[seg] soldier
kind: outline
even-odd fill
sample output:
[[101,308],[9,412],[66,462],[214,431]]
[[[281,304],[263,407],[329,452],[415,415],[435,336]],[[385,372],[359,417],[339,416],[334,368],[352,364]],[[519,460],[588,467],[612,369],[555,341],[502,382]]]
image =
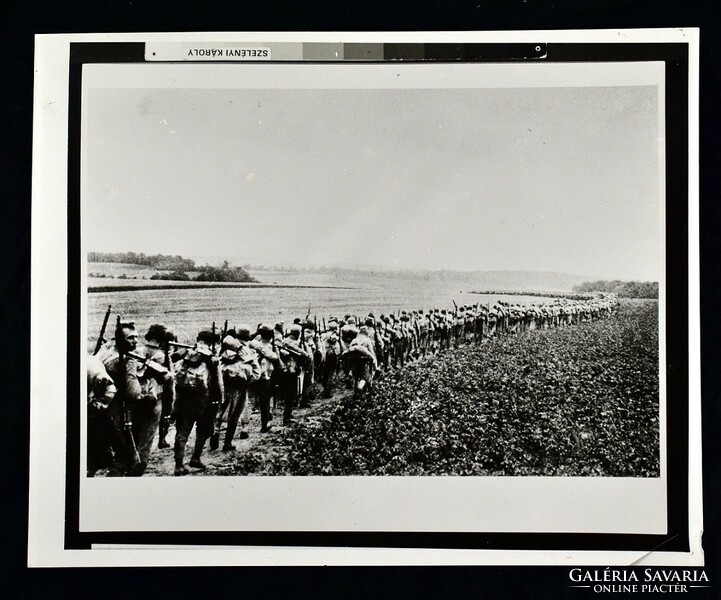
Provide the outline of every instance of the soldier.
[[383,357],[385,350],[385,346],[382,337],[376,327],[376,322],[373,313],[369,313],[365,320],[365,326],[367,330],[367,334],[374,342],[374,352],[377,359],[377,368],[380,369],[382,364]]
[[276,343],[282,342],[285,336],[284,322],[281,321],[276,323],[273,332],[273,336]]
[[258,360],[258,354],[248,346],[250,339],[250,327],[242,325],[236,329],[231,329],[221,343],[220,364],[224,386],[224,401],[217,413],[215,430],[210,448],[217,447],[220,427],[224,413],[227,409],[227,424],[223,447],[224,452],[234,450],[233,440],[240,418],[241,426],[240,439],[246,439],[250,436],[247,430],[250,414],[250,402],[248,402],[248,386],[258,380],[260,376],[260,366]]
[[358,334],[358,328],[352,322],[345,321],[342,325],[340,331],[340,340],[344,354],[341,355],[341,365],[346,381],[346,389],[352,389],[352,380],[350,372],[351,365],[345,353],[348,347]]
[[465,308],[465,315],[464,342],[469,343],[473,338],[474,331],[475,327],[475,312],[473,307],[466,305]]
[[174,447],[176,476],[186,475],[188,471],[184,464],[185,447],[190,433],[195,425],[195,444],[189,466],[198,469],[205,469],[205,465],[200,461],[205,443],[214,432],[215,419],[218,408],[223,402],[224,388],[218,358],[212,350],[218,338],[211,330],[205,329],[198,333],[196,346],[185,355],[175,366],[176,374],[176,434]]
[[288,334],[279,346],[281,358],[285,366],[283,390],[284,404],[283,423],[287,426],[292,424],[292,412],[295,405],[302,396],[306,370],[313,357],[302,348],[302,325],[294,324],[290,329]]
[[494,306],[496,313],[496,333],[501,334],[505,333],[506,329],[506,313],[504,305],[502,301],[498,301]]
[[411,338],[412,334],[410,326],[410,317],[405,310],[401,312],[398,326],[400,345],[401,367],[405,366],[405,363],[409,361],[412,348],[412,340]]
[[454,315],[453,318],[453,336],[454,344],[456,347],[462,344],[465,325],[465,312],[463,307],[460,307]]
[[364,325],[359,329],[358,334],[352,341],[349,346],[347,352],[350,361],[352,373],[356,391],[362,393],[367,389],[372,389],[373,377],[378,368],[377,358],[375,352],[375,343],[370,334],[369,328]]
[[442,346],[443,338],[443,324],[440,311],[438,308],[434,308],[432,319],[433,329],[433,337],[432,348],[433,354],[437,354],[441,350]]
[[487,322],[487,333],[489,338],[492,338],[496,335],[499,317],[499,313],[496,304],[488,311]]
[[475,322],[475,338],[477,343],[481,343],[483,341],[485,333],[486,315],[486,305],[480,305],[477,312]]
[[163,365],[169,370],[170,375],[163,384],[163,388],[161,392],[161,417],[159,425],[158,448],[162,449],[170,446],[166,439],[170,424],[173,417],[172,413],[175,395],[173,364],[170,358],[169,343],[177,340],[175,334],[162,324],[155,324],[150,326],[145,336],[146,344],[146,357]]
[[324,359],[322,368],[321,381],[323,388],[323,398],[330,398],[332,394],[332,386],[333,378],[337,370],[341,353],[339,342],[339,328],[337,320],[333,317],[328,321],[328,330],[321,335],[321,341],[324,351]]
[[423,310],[424,309],[420,309],[414,311],[415,317],[414,328],[416,333],[417,343],[417,358],[425,357],[428,346],[427,342],[428,334],[428,322]]
[[381,337],[383,344],[383,348],[382,365],[384,370],[388,370],[391,366],[391,362],[393,357],[392,332],[390,326],[391,318],[385,314],[381,314],[377,329]]
[[269,324],[263,324],[259,326],[257,334],[248,346],[257,353],[260,371],[259,380],[250,386],[250,394],[256,398],[261,414],[261,433],[266,433],[270,431],[271,411],[271,400],[275,392],[273,382],[275,378],[279,377],[284,368],[279,356],[275,349],[274,330]]
[[144,473],[159,424],[161,412],[160,396],[170,372],[161,365],[147,362],[142,353],[137,355],[137,333],[133,322],[121,322],[119,318],[115,336],[115,348],[103,354],[101,359],[108,374],[113,380],[118,391],[108,407],[108,411],[117,432],[124,432],[121,437],[122,443],[115,447],[115,457],[108,476],[140,476]]
[[122,442],[107,410],[108,406],[115,397],[117,389],[101,360],[96,356],[89,356],[87,363],[87,476],[92,478],[99,469],[110,467],[114,461],[113,449],[119,447]]
[[315,379],[315,371],[316,359],[320,365],[321,352],[318,342],[315,323],[308,319],[302,327],[301,336],[301,348],[309,355],[310,359],[304,368],[302,391],[300,398],[300,406],[306,408],[310,406],[310,402],[315,399],[315,391],[313,387],[313,383]]

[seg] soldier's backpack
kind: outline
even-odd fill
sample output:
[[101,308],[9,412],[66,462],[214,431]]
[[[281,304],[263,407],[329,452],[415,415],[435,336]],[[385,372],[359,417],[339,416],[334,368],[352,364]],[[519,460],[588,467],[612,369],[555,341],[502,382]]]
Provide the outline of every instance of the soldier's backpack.
[[196,354],[191,354],[180,361],[176,367],[176,390],[180,392],[191,392],[195,394],[204,394],[209,392],[210,386],[210,371],[206,363],[200,355]]
[[234,358],[233,360],[221,360],[222,370],[224,380],[237,384],[243,382],[248,381],[249,377],[249,367],[238,358]]

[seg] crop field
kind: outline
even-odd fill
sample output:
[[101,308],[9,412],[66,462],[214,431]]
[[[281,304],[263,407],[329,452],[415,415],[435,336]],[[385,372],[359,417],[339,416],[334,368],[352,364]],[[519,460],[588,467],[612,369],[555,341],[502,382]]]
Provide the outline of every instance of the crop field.
[[302,426],[289,433],[287,455],[274,466],[277,473],[301,475],[494,475],[658,477],[659,471],[658,304],[654,301],[622,301],[619,312],[610,319],[561,329],[527,332],[517,336],[495,338],[484,345],[460,347],[385,376],[365,401],[345,396],[327,418]]

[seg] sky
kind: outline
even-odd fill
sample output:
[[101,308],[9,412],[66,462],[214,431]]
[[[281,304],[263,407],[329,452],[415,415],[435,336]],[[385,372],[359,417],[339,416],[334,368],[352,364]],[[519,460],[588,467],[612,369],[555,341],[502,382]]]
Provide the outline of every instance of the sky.
[[87,89],[83,117],[83,214],[85,246],[88,251],[125,251],[233,258],[238,264],[303,265],[357,264],[399,269],[535,270],[624,279],[659,280],[663,265],[660,219],[658,102],[656,86],[442,89]]

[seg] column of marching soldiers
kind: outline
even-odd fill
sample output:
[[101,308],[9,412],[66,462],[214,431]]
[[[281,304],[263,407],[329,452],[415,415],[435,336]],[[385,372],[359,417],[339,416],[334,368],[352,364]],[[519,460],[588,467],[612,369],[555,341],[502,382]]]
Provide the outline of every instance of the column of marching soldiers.
[[[221,425],[226,422],[222,451],[234,451],[233,438],[248,439],[251,410],[260,411],[260,433],[270,432],[274,412],[282,406],[283,426],[291,425],[295,406],[305,407],[314,397],[314,383],[322,387],[324,397],[329,399],[338,383],[363,395],[372,389],[374,376],[463,344],[480,343],[499,335],[512,335],[529,330],[565,327],[609,317],[618,305],[613,293],[580,300],[559,299],[534,306],[498,302],[494,305],[464,305],[450,310],[442,309],[402,311],[386,314],[323,319],[297,318],[289,328],[283,323],[258,325],[254,332],[246,325],[202,329],[192,344],[180,343],[167,325],[151,324],[140,346],[135,324],[117,317],[114,338],[107,343],[104,337],[111,308],[107,311],[94,354],[88,358],[87,469],[88,477],[105,468],[108,476],[142,476],[156,442],[158,449],[170,448],[166,439],[172,421],[175,427],[174,447],[175,475],[188,474],[188,468],[205,469],[200,457],[207,441],[212,451],[220,447]],[[190,461],[185,464],[186,444],[194,426],[195,440]]]

